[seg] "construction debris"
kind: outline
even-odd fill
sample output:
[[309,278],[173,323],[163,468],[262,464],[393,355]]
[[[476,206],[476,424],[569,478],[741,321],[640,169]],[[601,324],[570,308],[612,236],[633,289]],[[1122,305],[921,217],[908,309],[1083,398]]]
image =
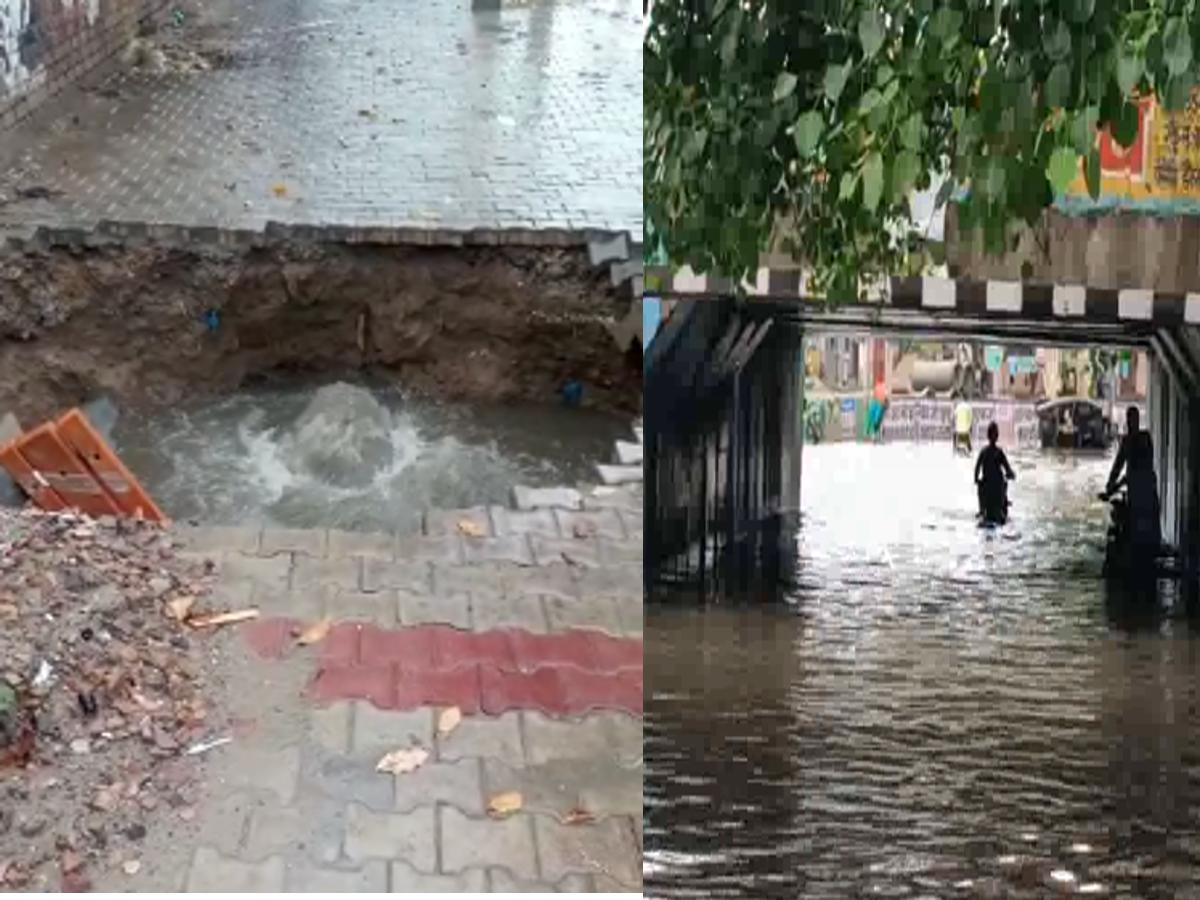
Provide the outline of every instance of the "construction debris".
[[0,510],[0,892],[86,892],[100,870],[128,871],[157,815],[179,818],[196,804],[197,751],[225,727],[205,697],[206,650],[191,623],[209,613],[199,612],[217,577],[212,565],[179,558],[168,532],[153,524],[125,519],[94,520],[78,515],[31,511]]

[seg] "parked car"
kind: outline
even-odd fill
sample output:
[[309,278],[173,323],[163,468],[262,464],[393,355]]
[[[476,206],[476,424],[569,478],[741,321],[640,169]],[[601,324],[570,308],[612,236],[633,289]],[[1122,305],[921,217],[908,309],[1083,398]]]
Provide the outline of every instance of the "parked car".
[[1110,446],[1115,436],[1114,426],[1101,405],[1088,399],[1069,398],[1043,402],[1036,407],[1038,413],[1042,446],[1046,449],[1103,450]]

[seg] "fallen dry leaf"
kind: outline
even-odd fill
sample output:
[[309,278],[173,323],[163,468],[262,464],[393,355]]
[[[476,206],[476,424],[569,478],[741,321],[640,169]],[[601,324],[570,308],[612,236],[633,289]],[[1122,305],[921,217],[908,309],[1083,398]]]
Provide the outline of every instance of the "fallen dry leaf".
[[287,196],[289,192],[289,190],[286,184],[278,183],[272,186],[272,191],[273,195],[279,198],[283,198]]
[[175,598],[167,603],[167,610],[171,617],[177,621],[181,622],[185,621],[188,617],[197,600],[195,596],[188,595]]
[[522,794],[515,792],[505,792],[492,797],[488,804],[487,813],[491,818],[507,818],[522,810],[524,802]]
[[580,825],[591,824],[596,821],[596,815],[590,811],[582,808],[575,808],[568,812],[560,818],[561,823],[566,826],[576,826]]
[[123,863],[122,868],[126,875],[131,876],[137,875],[141,869],[141,865],[140,861],[134,860],[130,860]]
[[328,637],[333,627],[333,619],[328,616],[311,625],[300,633],[296,640],[298,646],[310,646],[321,643]]
[[399,775],[408,774],[420,768],[428,761],[429,753],[422,748],[407,748],[390,752],[380,759],[376,767],[377,772]]
[[211,628],[240,623],[253,620],[259,618],[260,612],[256,609],[242,610],[208,614],[189,618],[187,623],[192,627],[198,629]]
[[450,707],[442,711],[439,717],[437,727],[437,732],[439,737],[443,738],[447,737],[456,730],[461,723],[463,718],[462,712],[459,707]]
[[581,522],[575,524],[573,528],[573,535],[576,540],[585,540],[593,537],[596,533],[596,524],[589,522]]
[[463,536],[475,538],[481,538],[485,536],[485,531],[479,524],[471,520],[464,519],[457,523],[458,530]]

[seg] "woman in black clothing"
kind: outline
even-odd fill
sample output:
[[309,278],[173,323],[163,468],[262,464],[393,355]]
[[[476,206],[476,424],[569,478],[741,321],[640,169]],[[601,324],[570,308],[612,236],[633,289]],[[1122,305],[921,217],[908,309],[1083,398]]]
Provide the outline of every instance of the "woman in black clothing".
[[1150,434],[1140,429],[1140,415],[1136,406],[1127,411],[1127,433],[1122,440],[1108,480],[1106,495],[1110,496],[1116,493],[1123,484],[1128,488],[1131,533],[1139,544],[1157,550],[1161,543],[1161,512],[1157,478],[1154,468],[1154,449]]

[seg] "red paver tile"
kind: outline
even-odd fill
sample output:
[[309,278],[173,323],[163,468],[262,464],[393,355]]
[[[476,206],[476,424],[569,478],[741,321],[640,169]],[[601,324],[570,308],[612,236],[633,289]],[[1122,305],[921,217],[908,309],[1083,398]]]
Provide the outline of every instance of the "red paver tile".
[[358,665],[363,659],[361,648],[363,631],[374,630],[371,626],[366,626],[356,623],[335,625],[320,646],[320,664],[324,667],[344,667]]
[[289,619],[272,618],[253,621],[245,624],[242,629],[242,635],[252,650],[263,659],[281,659],[294,644],[293,634],[297,623]]
[[355,666],[351,667],[321,667],[309,687],[309,696],[318,703],[329,703],[345,700],[365,700],[382,709],[397,709],[396,674],[391,666],[378,667]]
[[360,659],[364,665],[392,665],[405,670],[423,672],[443,668],[439,663],[437,648],[438,634],[427,628],[401,629],[382,629],[370,625],[363,628],[361,636]]
[[643,689],[641,676],[630,673],[610,674],[595,674],[565,667],[559,673],[563,694],[562,715],[581,715],[594,710],[617,710],[641,716],[643,704]]
[[513,642],[513,633],[505,630],[495,630],[483,632],[468,632],[446,627],[438,636],[439,661],[444,668],[490,665],[509,670],[515,670],[517,666],[517,656]]
[[540,710],[551,716],[564,714],[566,710],[566,697],[558,668],[543,668],[531,673],[508,672],[492,667],[481,667],[481,704],[483,712],[489,715],[498,715],[511,710]]
[[595,633],[593,637],[596,660],[595,670],[601,672],[620,672],[628,670],[642,670],[644,663],[643,642],[639,640],[615,638],[606,634]]
[[481,708],[480,670],[476,665],[443,671],[400,671],[396,672],[395,709],[414,709],[426,706],[450,707],[457,706],[466,714],[478,713]]
[[534,672],[542,668],[568,666],[594,672],[598,667],[599,657],[596,651],[595,634],[583,631],[571,631],[548,635],[542,635],[525,632],[513,632],[512,641],[516,653],[515,670],[521,672]]

